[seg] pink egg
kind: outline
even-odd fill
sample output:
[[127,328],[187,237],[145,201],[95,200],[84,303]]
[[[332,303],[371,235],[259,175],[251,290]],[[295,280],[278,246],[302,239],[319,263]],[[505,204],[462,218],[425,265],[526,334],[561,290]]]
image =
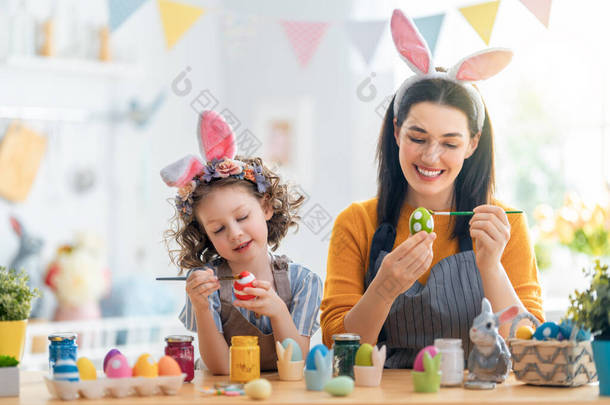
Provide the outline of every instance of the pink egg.
[[132,376],[132,370],[125,356],[119,353],[113,356],[108,360],[105,371],[107,377],[112,378],[123,378]]
[[245,271],[239,274],[240,278],[233,283],[235,298],[242,300],[249,300],[255,298],[255,296],[244,293],[243,289],[247,287],[253,287],[253,283],[256,279],[254,275],[249,272]]
[[437,347],[436,347],[432,345],[425,347],[419,351],[415,359],[413,366],[413,370],[416,371],[422,372],[424,371],[423,358],[424,355],[427,351],[429,353],[430,357],[434,358],[438,352],[438,351]]
[[105,356],[103,362],[103,370],[105,370],[107,365],[108,360],[117,354],[121,354],[121,353],[118,349],[114,348],[113,347]]

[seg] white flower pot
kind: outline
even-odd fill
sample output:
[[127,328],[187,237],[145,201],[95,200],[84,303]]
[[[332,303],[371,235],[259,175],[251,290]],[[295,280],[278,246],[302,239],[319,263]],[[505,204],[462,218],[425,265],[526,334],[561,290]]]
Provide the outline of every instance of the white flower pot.
[[19,396],[19,369],[16,367],[0,367],[0,397]]

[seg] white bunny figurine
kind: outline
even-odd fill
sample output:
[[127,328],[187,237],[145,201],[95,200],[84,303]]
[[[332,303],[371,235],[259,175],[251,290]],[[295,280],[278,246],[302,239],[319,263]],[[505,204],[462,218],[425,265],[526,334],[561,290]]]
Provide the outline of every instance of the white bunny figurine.
[[510,352],[504,340],[497,331],[500,325],[513,319],[519,312],[518,306],[514,305],[504,310],[494,314],[490,302],[484,297],[482,303],[482,311],[474,320],[469,334],[474,346],[468,358],[468,380],[465,384],[465,388],[484,389],[491,389],[495,387],[495,383],[502,383],[507,377],[512,365]]

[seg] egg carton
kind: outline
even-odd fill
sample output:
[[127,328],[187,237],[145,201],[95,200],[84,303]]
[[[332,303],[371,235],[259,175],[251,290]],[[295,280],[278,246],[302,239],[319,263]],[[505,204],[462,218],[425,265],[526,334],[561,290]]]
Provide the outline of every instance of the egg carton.
[[160,394],[169,395],[176,395],[180,389],[187,374],[183,373],[181,375],[171,376],[161,376],[152,378],[142,377],[112,378],[108,378],[102,377],[95,380],[85,380],[75,381],[55,380],[47,376],[44,377],[47,388],[50,394],[62,400],[73,400],[78,398],[97,399],[107,396],[111,397],[120,398],[132,395],[147,396]]

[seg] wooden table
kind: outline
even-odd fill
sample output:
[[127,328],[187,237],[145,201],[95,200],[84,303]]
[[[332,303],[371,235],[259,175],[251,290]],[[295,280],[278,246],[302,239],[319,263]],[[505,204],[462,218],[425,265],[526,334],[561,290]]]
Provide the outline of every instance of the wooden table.
[[[333,397],[326,392],[306,391],[304,381],[292,382],[279,381],[277,373],[268,373],[263,376],[272,382],[273,390],[272,396],[266,401],[254,401],[258,403],[289,404],[301,403],[325,404],[370,403],[397,404],[474,404],[478,405],[489,404],[534,404],[538,405],[551,404],[610,404],[610,397],[599,397],[597,383],[574,388],[558,388],[529,386],[515,381],[513,377],[503,384],[490,391],[473,391],[460,388],[441,388],[440,392],[431,394],[414,393],[410,370],[385,370],[380,387],[369,388],[365,387],[356,387],[351,395],[344,397]],[[226,382],[229,377],[198,374],[194,384],[185,384],[177,396],[156,396],[142,397],[132,396],[120,399],[106,397],[100,400],[89,400],[63,401],[51,398],[43,380],[44,372],[21,372],[20,397],[0,398],[0,405],[17,404],[60,404],[79,403],[90,405],[121,403],[177,405],[191,405],[195,403],[214,404],[235,404],[254,403],[248,397],[206,396],[195,389],[196,387],[211,386],[216,382]]]

